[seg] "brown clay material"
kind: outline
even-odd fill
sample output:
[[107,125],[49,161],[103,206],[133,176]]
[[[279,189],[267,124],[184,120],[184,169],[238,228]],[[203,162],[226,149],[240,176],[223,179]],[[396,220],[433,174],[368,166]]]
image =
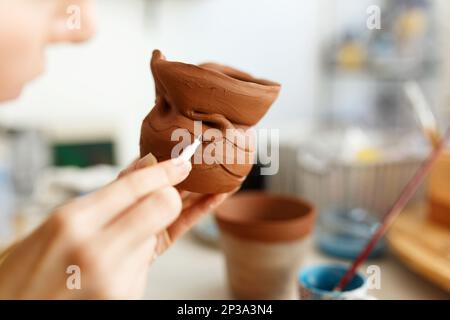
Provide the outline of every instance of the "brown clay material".
[[428,184],[428,193],[427,197],[428,199],[429,217],[432,221],[444,226],[450,227],[450,152],[448,151],[440,156],[432,170]]
[[232,197],[216,209],[216,219],[220,228],[226,232],[245,239],[263,242],[281,242],[297,240],[306,236],[311,232],[314,225],[315,217],[315,211],[312,205],[307,202],[297,198],[272,194],[264,192],[243,192]]
[[[211,128],[219,129],[225,138],[225,129],[241,129],[245,130],[253,126],[263,117],[278,95],[280,88],[279,84],[267,80],[257,79],[241,71],[220,64],[209,63],[197,66],[178,62],[167,61],[160,51],[154,50],[150,67],[155,81],[156,93],[156,104],[143,121],[141,129],[140,148],[141,158],[151,152],[160,161],[169,159],[173,148],[180,141],[171,141],[172,132],[178,128],[188,129],[192,136],[192,142],[194,138],[194,121],[203,121],[202,133]],[[235,161],[223,161],[219,163],[208,164],[204,163],[193,163],[193,168],[188,178],[179,185],[181,189],[201,193],[219,193],[231,191],[239,187],[251,169],[254,152],[254,144],[248,133],[243,134],[237,131],[236,136],[245,135],[230,141],[224,138],[219,140],[203,138],[203,150],[210,144],[223,146],[237,152],[232,152],[231,158],[239,151],[245,154],[245,163],[239,164]],[[223,157],[230,157],[228,153]]]

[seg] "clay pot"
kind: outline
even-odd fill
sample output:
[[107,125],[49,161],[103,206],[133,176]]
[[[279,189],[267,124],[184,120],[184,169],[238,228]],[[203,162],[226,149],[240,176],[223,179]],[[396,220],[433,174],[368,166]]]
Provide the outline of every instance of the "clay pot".
[[300,199],[260,192],[246,192],[234,196],[228,200],[216,210],[215,216],[219,226],[221,237],[221,243],[225,256],[228,278],[231,290],[234,296],[239,299],[297,299],[296,278],[304,252],[305,239],[312,231],[315,219],[315,211],[312,205]]
[[434,166],[430,175],[428,186],[428,193],[427,193],[429,212],[429,219],[434,222],[444,226],[450,227],[450,151],[447,151],[441,155]]
[[[170,159],[173,148],[181,142],[172,138],[172,133],[179,128],[187,129],[191,135],[189,145],[199,132],[195,132],[194,121],[202,121],[203,144],[194,157],[193,168],[188,178],[179,185],[181,189],[201,193],[219,193],[231,191],[239,187],[251,169],[254,159],[255,144],[251,133],[245,131],[256,124],[264,115],[277,97],[281,86],[274,82],[254,78],[248,74],[232,68],[212,63],[197,66],[178,62],[167,61],[160,51],[154,50],[151,65],[156,88],[156,104],[143,121],[141,129],[140,149],[141,158],[151,152],[160,161]],[[196,160],[203,157],[207,148],[216,150],[215,155],[219,160],[214,163]],[[209,137],[203,133],[209,129],[217,129],[222,137]],[[243,163],[236,161],[237,153],[241,152]],[[226,137],[226,130],[234,134],[233,138]]]

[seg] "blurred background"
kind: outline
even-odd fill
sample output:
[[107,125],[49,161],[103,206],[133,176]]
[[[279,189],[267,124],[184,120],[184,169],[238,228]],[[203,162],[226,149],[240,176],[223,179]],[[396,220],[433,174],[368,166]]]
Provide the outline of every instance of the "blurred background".
[[[112,180],[120,169],[137,157],[141,121],[154,105],[154,87],[148,64],[152,50],[158,48],[171,60],[195,63],[214,61],[242,69],[256,76],[276,81],[283,85],[280,96],[259,126],[280,130],[280,172],[274,176],[251,175],[244,188],[263,189],[307,198],[318,207],[321,215],[318,225],[316,244],[322,253],[343,258],[351,257],[366,238],[358,236],[371,228],[390,205],[430,149],[429,143],[422,133],[405,90],[405,82],[413,81],[434,114],[442,131],[449,125],[450,117],[450,2],[443,0],[318,0],[314,1],[272,0],[97,0],[98,34],[88,44],[58,46],[48,51],[47,73],[27,88],[20,100],[1,105],[0,112],[0,239],[5,242],[31,230],[57,205],[76,195],[87,193]],[[416,277],[410,298],[439,296],[445,293]],[[149,293],[149,297],[189,297],[197,296],[186,286]],[[211,261],[207,270],[215,269],[217,257],[211,251],[197,251],[193,243],[179,245],[203,261]],[[351,242],[344,245],[334,232],[343,218],[346,226],[351,225]],[[214,239],[214,227],[209,220],[199,226],[197,233]],[[156,288],[169,278],[157,264],[153,280]],[[209,287],[199,297],[223,297],[221,291]],[[175,247],[167,261],[189,258]],[[368,24],[380,7],[381,28]],[[415,198],[418,203],[424,201],[424,190]],[[386,249],[380,244],[379,253]],[[403,271],[396,264],[393,269]]]

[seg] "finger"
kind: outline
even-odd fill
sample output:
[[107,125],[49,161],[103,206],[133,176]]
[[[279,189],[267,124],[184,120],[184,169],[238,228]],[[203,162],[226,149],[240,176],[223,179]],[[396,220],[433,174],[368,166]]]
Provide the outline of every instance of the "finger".
[[148,272],[149,266],[148,264],[141,266],[141,270],[137,271],[137,277],[135,277],[134,282],[135,283],[130,283],[130,289],[128,292],[127,297],[130,297],[131,299],[140,300],[144,296],[146,289],[148,285],[147,279],[148,277]]
[[204,195],[202,199],[183,211],[174,223],[168,227],[168,232],[169,236],[172,240],[176,240],[180,236],[190,229],[202,216],[212,211],[225,200],[228,196],[228,194],[217,194],[215,195]]
[[225,200],[230,194],[204,195],[202,199],[187,209],[183,210],[180,216],[164,231],[158,234],[158,237],[156,253],[159,255],[163,252],[176,240],[190,229],[200,218],[213,210]]
[[149,153],[144,157],[138,160],[135,168],[136,170],[151,166],[152,166],[158,163],[158,162],[155,156],[151,153]]
[[205,197],[209,197],[211,195],[207,195],[196,193],[190,193],[190,194],[183,198],[182,197],[183,203],[183,210],[188,208],[190,207],[199,201],[205,198]]
[[134,160],[130,165],[119,174],[119,178],[134,171],[148,167],[154,165],[158,162],[156,158],[153,154],[150,153],[144,157],[143,158]]
[[134,251],[130,257],[122,260],[134,260],[134,265],[130,266],[124,265],[123,269],[125,272],[124,276],[129,287],[127,294],[128,297],[134,299],[139,299],[139,297],[142,297],[148,284],[147,280],[149,268],[153,260],[156,244],[156,237],[151,237],[147,242],[143,244]]
[[179,190],[180,195],[182,199],[183,200],[189,197],[191,193],[191,192],[183,190]]
[[145,169],[138,170],[127,175],[96,192],[79,199],[72,206],[76,207],[75,211],[82,212],[89,217],[91,223],[98,225],[104,225],[119,214],[138,202],[153,191],[180,183],[187,177],[192,167],[190,162],[177,158],[172,160],[166,161]]
[[[101,253],[102,264],[108,267],[107,271],[115,276],[109,278],[109,282],[105,283],[101,282],[97,284],[100,294],[94,298],[111,299],[133,299],[142,296],[142,290],[145,289],[146,284],[145,280],[149,266],[149,260],[150,253],[154,252],[156,245],[156,237],[151,237],[145,242],[136,247],[129,250],[125,253],[118,248],[110,239],[106,237],[104,233],[97,234],[95,244],[100,244],[98,248]],[[90,288],[95,288],[97,278],[89,279],[89,283],[85,282]],[[92,255],[91,259],[98,259],[100,258]]]
[[131,163],[124,169],[119,173],[118,178],[120,178],[129,173],[133,171],[135,171],[136,165],[139,160],[140,159],[136,159]]
[[136,248],[146,241],[151,237],[156,235],[165,229],[177,219],[181,211],[181,199],[177,190],[172,187],[166,187],[156,191],[142,200],[119,216],[107,226],[105,227],[104,232],[111,242],[116,242],[119,250],[128,252],[132,249]]
[[[154,235],[147,238],[143,241],[134,247],[127,250],[124,255],[122,246],[116,247],[113,250],[114,254],[117,259],[113,263],[120,268],[127,270],[134,269],[136,265],[144,265],[147,269],[149,265],[154,259],[156,250],[157,242],[157,237],[158,236]],[[109,236],[111,235],[106,232],[101,233],[102,239],[106,239],[110,245],[111,244]]]

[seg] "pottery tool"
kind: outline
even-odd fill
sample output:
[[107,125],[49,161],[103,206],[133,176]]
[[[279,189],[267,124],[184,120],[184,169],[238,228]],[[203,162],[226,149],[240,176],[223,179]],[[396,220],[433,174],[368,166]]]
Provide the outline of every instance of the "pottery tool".
[[[200,144],[201,144],[202,140],[202,135],[197,136],[197,137],[192,144],[185,147],[179,156],[181,158],[187,161],[189,161],[192,157]],[[158,163],[157,158],[152,155],[153,156],[149,159],[148,166],[152,166]]]
[[440,135],[438,129],[437,123],[434,115],[429,104],[426,99],[424,94],[417,82],[413,81],[409,81],[404,84],[404,90],[406,95],[410,101],[412,107],[419,123],[424,134],[431,142],[433,147],[436,148],[438,147],[440,140]]
[[187,146],[182,152],[179,157],[187,161],[189,161],[195,153],[197,149],[200,145],[202,142],[202,135],[198,135],[200,136],[197,136],[192,144]]
[[402,211],[408,202],[413,196],[420,186],[436,161],[444,149],[447,141],[450,140],[450,129],[448,129],[443,139],[442,138],[436,148],[434,148],[430,155],[423,163],[409,182],[404,188],[400,195],[392,207],[383,218],[381,223],[378,227],[365,247],[354,261],[348,270],[341,279],[334,290],[337,291],[343,291],[348,283],[353,277],[358,267],[364,262],[380,239],[391,225],[395,219]]

